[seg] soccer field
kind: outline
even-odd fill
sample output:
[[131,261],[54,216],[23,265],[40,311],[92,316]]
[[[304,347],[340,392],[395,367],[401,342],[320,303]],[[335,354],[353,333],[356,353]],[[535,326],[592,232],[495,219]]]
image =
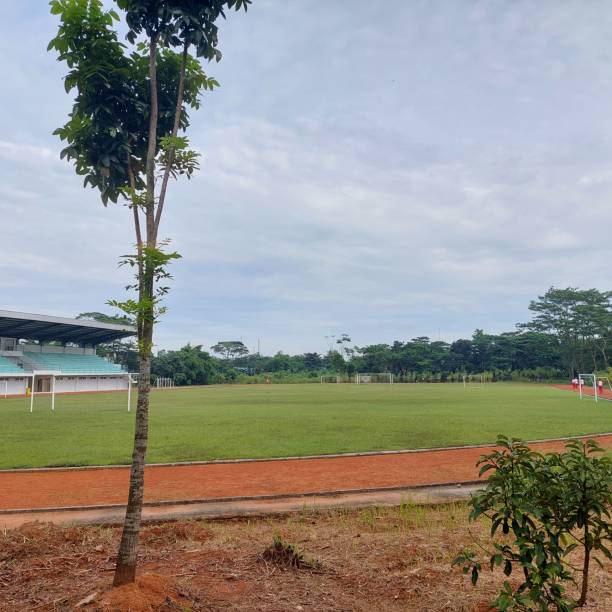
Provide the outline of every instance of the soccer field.
[[[497,383],[466,390],[459,384],[333,385],[262,385],[197,387],[152,392],[148,462],[164,462],[229,458],[257,458],[448,446],[494,442],[498,433],[528,439],[535,439],[608,432],[612,430],[612,403],[578,399],[575,394],[547,386]],[[126,393],[57,396],[55,413],[50,412],[50,398],[37,397],[34,413],[29,413],[29,402],[24,398],[0,399],[0,418],[2,422],[0,468],[130,463],[135,412],[126,413]]]

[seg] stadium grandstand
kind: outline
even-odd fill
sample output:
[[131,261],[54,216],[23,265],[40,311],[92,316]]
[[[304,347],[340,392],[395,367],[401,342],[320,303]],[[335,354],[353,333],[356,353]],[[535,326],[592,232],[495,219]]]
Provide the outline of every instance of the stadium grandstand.
[[96,321],[73,319],[0,310],[0,396],[23,395],[30,393],[65,393],[128,390],[130,383],[129,374],[119,366],[96,355],[96,345],[135,335],[136,331],[132,326],[101,323]]

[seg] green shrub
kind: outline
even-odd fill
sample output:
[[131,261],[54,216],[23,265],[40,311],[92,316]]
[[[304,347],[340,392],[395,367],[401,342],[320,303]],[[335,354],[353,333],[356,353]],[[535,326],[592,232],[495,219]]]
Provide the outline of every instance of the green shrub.
[[[482,457],[478,463],[481,474],[490,473],[483,491],[471,499],[470,521],[483,516],[491,521],[492,550],[485,550],[490,568],[501,567],[506,577],[519,573],[521,583],[514,587],[507,580],[493,604],[499,610],[518,609],[548,611],[552,605],[560,612],[565,612],[585,604],[587,598],[590,563],[592,558],[601,563],[592,553],[600,553],[608,559],[612,558],[606,544],[611,541],[610,508],[612,501],[612,461],[594,441],[572,441],[567,444],[565,452],[542,455],[533,451],[521,441],[500,436],[497,443],[501,449]],[[464,573],[469,573],[474,586],[482,570],[482,556],[470,550],[465,550],[453,560],[453,565],[462,565]],[[582,552],[580,596],[576,602],[567,595],[565,584],[574,581],[574,570],[567,556],[575,550]]]

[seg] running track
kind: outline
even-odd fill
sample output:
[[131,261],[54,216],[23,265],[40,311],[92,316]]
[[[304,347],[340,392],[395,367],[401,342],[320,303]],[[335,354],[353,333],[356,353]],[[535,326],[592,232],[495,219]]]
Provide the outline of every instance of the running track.
[[[353,456],[325,457],[318,458],[147,466],[145,480],[145,502],[197,500],[243,497],[280,496],[365,489],[379,489],[474,481],[478,478],[475,463],[482,454],[490,451],[493,447],[480,447]],[[0,472],[0,510],[95,506],[126,503],[130,469],[123,467],[112,468],[62,469]],[[531,445],[541,451],[560,450],[564,444],[561,440]],[[612,434],[601,436],[594,436],[602,447],[612,449]]]

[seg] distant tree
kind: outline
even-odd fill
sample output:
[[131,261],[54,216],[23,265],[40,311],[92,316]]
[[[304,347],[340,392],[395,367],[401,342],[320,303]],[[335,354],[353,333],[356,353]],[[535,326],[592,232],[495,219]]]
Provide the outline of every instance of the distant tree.
[[81,313],[75,318],[79,319],[95,321],[103,323],[126,325],[132,326],[136,324],[133,318],[126,315],[110,315],[98,312],[87,312],[85,313]]
[[230,360],[245,356],[249,353],[248,348],[240,341],[221,341],[210,347],[212,351],[220,355],[226,360]]
[[206,385],[214,382],[217,374],[216,360],[207,352],[203,351],[201,345],[193,346],[189,344],[176,351],[160,351],[152,360],[152,372],[153,376],[173,378],[176,385]]
[[316,371],[322,369],[323,361],[321,357],[318,353],[314,352],[315,353],[304,353],[302,357],[303,357],[304,366],[306,370],[311,371]]
[[267,370],[270,372],[292,371],[293,361],[292,357],[280,351],[279,351],[270,359],[267,366]]
[[562,363],[559,343],[556,337],[542,332],[532,332],[528,331],[523,333],[513,332],[506,334],[512,341],[514,345],[513,361],[511,365],[511,370],[519,370],[540,367],[551,367],[557,369],[562,369]]
[[612,308],[611,304],[612,292],[601,292],[595,289],[583,290],[572,287],[561,289],[551,287],[546,293],[530,303],[529,309],[534,313],[532,321],[519,325],[520,328],[554,335],[558,340],[567,372],[572,375],[579,370],[590,369],[597,369],[598,363],[597,355],[601,354],[603,366],[608,368],[607,346],[612,336]]
[[127,372],[137,372],[139,367],[138,358],[138,350],[134,341],[130,340],[117,341],[101,344],[96,347],[96,351],[98,355],[107,359],[114,363],[122,366]]
[[336,351],[329,351],[327,356],[328,366],[331,371],[340,373],[341,372],[345,372],[347,364],[340,352]]
[[591,289],[581,292],[581,301],[575,306],[575,313],[581,335],[589,348],[594,369],[597,370],[599,362],[603,363],[603,367],[607,369],[609,365],[607,347],[612,337],[612,292],[601,292],[595,289]]
[[469,370],[472,359],[472,354],[473,348],[471,340],[465,339],[459,339],[450,344],[449,355],[448,368],[452,371],[460,372]]
[[478,372],[483,372],[487,370],[490,364],[489,364],[491,344],[491,338],[480,329],[476,329],[472,337],[471,369]]
[[354,349],[348,346],[352,341],[349,335],[343,332],[336,340],[336,344],[339,348],[339,352],[345,357],[351,357],[354,353]]
[[354,360],[356,368],[361,372],[385,372],[389,370],[389,364],[391,353],[389,345],[385,344],[376,344],[363,347],[356,347],[356,352],[357,358]]

